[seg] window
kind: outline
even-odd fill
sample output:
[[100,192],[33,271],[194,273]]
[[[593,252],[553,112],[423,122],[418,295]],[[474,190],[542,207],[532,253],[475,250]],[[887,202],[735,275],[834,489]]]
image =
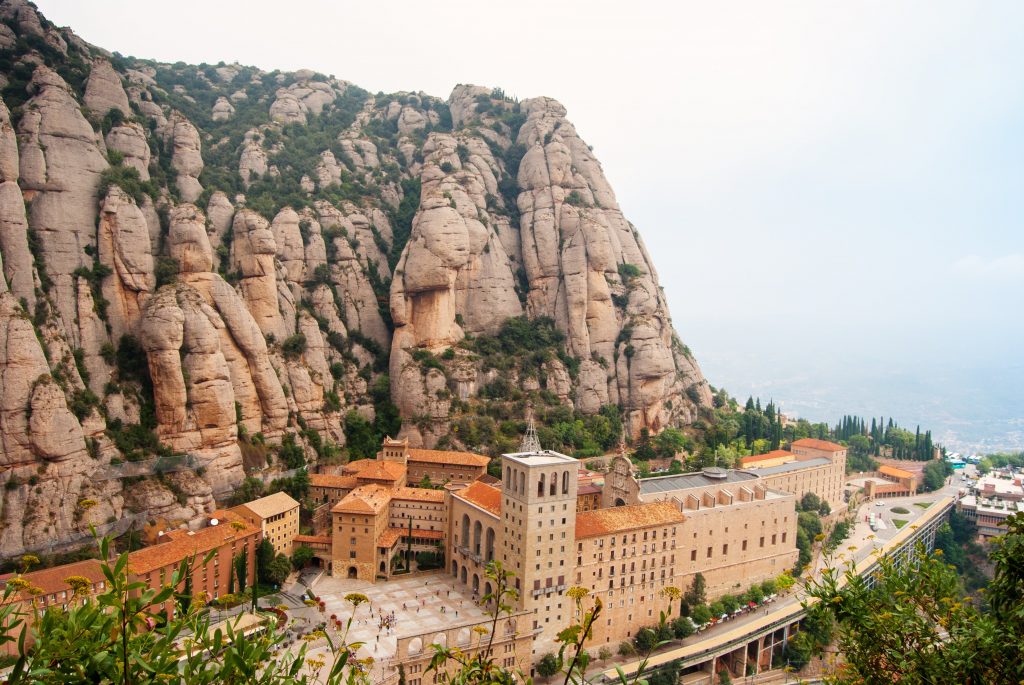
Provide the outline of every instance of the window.
[[759,545],[762,549],[764,546],[764,541],[765,539],[762,535],[759,540]]
[[707,558],[711,558],[712,554],[712,547],[708,545],[706,553]]

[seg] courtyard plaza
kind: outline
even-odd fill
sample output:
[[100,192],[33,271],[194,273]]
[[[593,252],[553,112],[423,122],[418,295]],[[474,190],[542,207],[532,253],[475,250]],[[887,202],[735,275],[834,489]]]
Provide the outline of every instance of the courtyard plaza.
[[[429,644],[430,636],[462,623],[474,623],[484,619],[489,615],[468,589],[455,583],[444,572],[412,576],[375,584],[365,581],[324,576],[315,584],[313,591],[326,605],[324,616],[336,615],[343,625],[353,615],[353,621],[347,641],[365,643],[356,655],[360,658],[371,657],[378,663],[385,661],[395,654],[398,638],[426,634],[424,643]],[[343,598],[350,593],[361,593],[371,601],[356,608],[354,616],[352,605]]]

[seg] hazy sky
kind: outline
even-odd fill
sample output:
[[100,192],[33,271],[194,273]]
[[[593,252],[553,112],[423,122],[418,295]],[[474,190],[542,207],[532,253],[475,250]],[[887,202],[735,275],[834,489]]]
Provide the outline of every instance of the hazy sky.
[[876,371],[920,365],[924,374],[944,365],[1021,366],[1024,282],[1024,2],[561,2],[526,0],[515,2],[224,1],[36,0],[41,10],[57,24],[72,26],[84,39],[121,54],[192,63],[227,61],[288,70],[306,67],[344,78],[372,91],[421,90],[444,98],[457,82],[499,86],[518,98],[548,94],[566,105],[570,118],[601,160],[626,215],[638,226],[657,264],[679,332],[694,350],[712,383],[743,393],[811,360],[849,373],[866,362]]

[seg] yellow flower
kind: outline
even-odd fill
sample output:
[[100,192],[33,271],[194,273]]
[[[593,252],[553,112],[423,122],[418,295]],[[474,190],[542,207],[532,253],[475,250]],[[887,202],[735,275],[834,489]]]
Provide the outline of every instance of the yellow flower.
[[76,597],[88,594],[91,587],[91,582],[89,579],[82,576],[71,576],[64,579],[64,583],[69,586]]
[[94,500],[89,498],[84,498],[78,502],[78,507],[83,510],[87,510],[99,504]]
[[575,600],[579,600],[585,597],[589,594],[590,590],[584,587],[578,586],[573,586],[566,591],[566,595]]
[[358,606],[364,603],[368,603],[370,601],[368,597],[364,594],[360,593],[349,593],[344,596],[344,600],[350,603],[354,606]]

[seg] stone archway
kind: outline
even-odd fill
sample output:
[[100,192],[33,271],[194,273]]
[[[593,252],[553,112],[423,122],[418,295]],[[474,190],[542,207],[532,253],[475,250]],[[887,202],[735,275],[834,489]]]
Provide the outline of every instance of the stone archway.
[[354,579],[358,577],[358,572],[356,566],[349,566],[347,573],[347,577],[350,579]]

